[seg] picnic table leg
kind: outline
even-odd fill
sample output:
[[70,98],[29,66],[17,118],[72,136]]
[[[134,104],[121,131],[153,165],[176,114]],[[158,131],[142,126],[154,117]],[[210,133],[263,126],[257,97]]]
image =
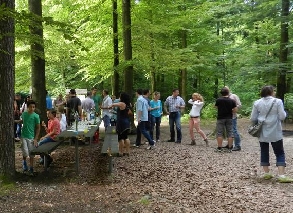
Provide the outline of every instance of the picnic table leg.
[[71,139],[72,141],[75,145],[75,159],[76,173],[79,174],[79,156],[78,145],[78,141],[76,137],[72,137]]
[[48,168],[48,158],[46,154],[44,156],[44,171],[47,172]]

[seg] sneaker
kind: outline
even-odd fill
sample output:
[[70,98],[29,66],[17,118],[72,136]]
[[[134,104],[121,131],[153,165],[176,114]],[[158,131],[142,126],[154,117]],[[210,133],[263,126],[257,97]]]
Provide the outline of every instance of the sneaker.
[[181,144],[181,141],[176,141],[175,143],[177,144]]
[[23,161],[22,165],[23,171],[28,171],[28,167],[26,161]]
[[30,176],[34,176],[34,172],[33,167],[30,167],[30,168],[28,172]]
[[19,136],[18,138],[17,136],[15,139],[16,142],[19,142],[20,140]]
[[283,183],[289,183],[293,182],[293,179],[285,176],[283,177],[278,177],[278,182]]
[[134,144],[133,143],[133,147],[139,148],[141,146]]
[[265,173],[263,176],[263,179],[268,180],[272,179],[273,177],[273,175],[269,173]]
[[191,143],[191,145],[196,145],[196,141],[194,140],[192,140]]
[[166,142],[175,142],[175,140],[174,139],[170,139]]
[[157,139],[156,142],[160,142],[160,139]]
[[149,146],[148,145],[147,150],[151,150],[154,149],[154,146]]
[[232,153],[232,149],[230,148],[229,150],[229,148],[225,150],[225,152],[230,153]]
[[219,153],[223,153],[223,149],[216,148],[214,151]]
[[241,151],[241,147],[234,147],[233,146],[232,151]]
[[[227,145],[222,147],[222,148],[229,149],[229,145],[227,143]],[[233,147],[232,145],[231,150]]]

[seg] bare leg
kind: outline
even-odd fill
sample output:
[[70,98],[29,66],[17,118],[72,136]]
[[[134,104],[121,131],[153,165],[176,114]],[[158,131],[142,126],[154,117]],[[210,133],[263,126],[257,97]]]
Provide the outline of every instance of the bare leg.
[[233,139],[234,138],[230,137],[228,139],[228,145],[229,149],[233,147]]
[[278,166],[278,175],[281,176],[279,175],[284,175],[285,173],[285,167],[283,166]]
[[119,143],[119,155],[122,156],[124,151],[124,140],[120,140]]
[[223,139],[223,137],[222,136],[218,136],[217,139],[217,141],[218,147],[222,147]]
[[130,152],[130,140],[129,139],[125,139],[125,143],[124,141],[125,147],[125,152],[128,156]]
[[192,141],[195,140],[193,129],[194,127],[194,122],[193,118],[190,118],[189,121],[189,129],[190,137]]

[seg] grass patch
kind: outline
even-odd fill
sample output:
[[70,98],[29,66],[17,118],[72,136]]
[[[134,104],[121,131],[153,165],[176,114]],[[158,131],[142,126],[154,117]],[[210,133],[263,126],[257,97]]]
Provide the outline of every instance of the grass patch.
[[4,196],[8,194],[10,193],[8,192],[12,192],[11,191],[16,189],[15,184],[14,182],[10,180],[6,177],[4,176],[0,176],[0,196]]
[[145,205],[149,205],[150,204],[150,200],[149,196],[143,196],[139,201],[140,204]]

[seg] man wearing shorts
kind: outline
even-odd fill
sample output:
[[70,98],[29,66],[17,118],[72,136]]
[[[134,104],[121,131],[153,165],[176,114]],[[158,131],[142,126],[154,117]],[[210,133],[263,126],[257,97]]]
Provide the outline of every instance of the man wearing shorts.
[[237,109],[237,107],[235,101],[229,98],[229,90],[225,86],[220,92],[222,96],[216,100],[215,106],[218,110],[217,117],[217,126],[216,124],[217,130],[217,138],[218,148],[214,151],[221,152],[222,152],[222,147],[224,132],[226,129],[226,135],[228,139],[228,152],[231,152],[233,145],[233,126],[232,121],[233,113],[236,113]]
[[38,145],[38,141],[37,140],[39,136],[40,130],[40,120],[39,115],[34,112],[35,110],[36,105],[34,101],[30,99],[27,103],[27,111],[23,112],[21,116],[21,120],[16,120],[15,122],[19,123],[23,123],[23,125],[21,133],[21,145],[23,157],[23,161],[22,165],[23,167],[23,171],[28,171],[28,168],[26,160],[28,156],[30,158],[29,169],[30,174],[34,174],[33,173],[34,155],[30,155],[31,150]]

